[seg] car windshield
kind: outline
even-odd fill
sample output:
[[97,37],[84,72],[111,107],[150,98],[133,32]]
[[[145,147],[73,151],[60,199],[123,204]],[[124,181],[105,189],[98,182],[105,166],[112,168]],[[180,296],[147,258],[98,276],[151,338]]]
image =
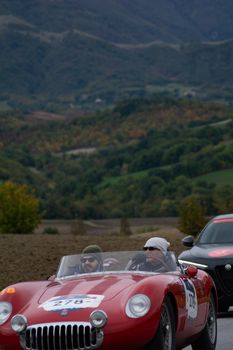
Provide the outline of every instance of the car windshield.
[[[141,251],[125,251],[123,252],[109,252],[90,254],[84,254],[70,255],[62,257],[56,276],[58,278],[64,278],[75,275],[84,274],[98,274],[96,273],[106,274],[118,271],[124,272],[131,271],[140,271],[142,272],[147,271],[147,265],[146,253]],[[174,252],[168,252],[164,256],[161,252],[155,257],[153,263],[154,269],[148,271],[153,273],[175,271],[177,268],[176,258]]]
[[233,221],[217,221],[217,220],[212,222],[208,225],[206,227],[201,233],[197,243],[202,244],[224,244],[233,243]]

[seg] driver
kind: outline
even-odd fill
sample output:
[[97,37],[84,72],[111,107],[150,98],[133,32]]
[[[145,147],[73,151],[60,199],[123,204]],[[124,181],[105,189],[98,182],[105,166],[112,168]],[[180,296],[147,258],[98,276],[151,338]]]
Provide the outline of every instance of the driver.
[[145,244],[143,248],[144,253],[138,253],[136,257],[132,260],[133,264],[130,268],[132,270],[137,270],[153,272],[164,272],[171,271],[176,269],[175,264],[168,250],[170,243],[166,239],[159,237],[153,237],[148,239]]
[[101,248],[97,245],[90,245],[83,249],[79,267],[79,273],[89,273],[101,271],[103,270],[102,252]]

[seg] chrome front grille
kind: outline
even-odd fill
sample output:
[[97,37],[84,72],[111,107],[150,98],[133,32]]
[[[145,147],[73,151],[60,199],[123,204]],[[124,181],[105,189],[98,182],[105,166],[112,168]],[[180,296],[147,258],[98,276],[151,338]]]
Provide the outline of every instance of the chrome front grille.
[[78,323],[74,322],[70,323],[62,323],[53,323],[39,324],[27,327],[25,334],[23,336],[22,342],[25,346],[23,347],[27,350],[82,350],[97,349],[101,344],[103,340],[103,332],[92,327],[90,323],[84,323],[86,322]]

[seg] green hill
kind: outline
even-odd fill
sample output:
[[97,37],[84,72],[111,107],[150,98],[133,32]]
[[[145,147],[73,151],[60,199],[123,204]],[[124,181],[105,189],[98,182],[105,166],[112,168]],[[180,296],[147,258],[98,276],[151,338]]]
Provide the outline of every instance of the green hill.
[[227,208],[225,194],[227,190],[228,204],[233,202],[233,187],[231,183],[225,188],[228,182],[216,183],[211,179],[211,173],[218,171],[223,173],[233,168],[233,132],[232,109],[225,105],[185,100],[177,100],[158,97],[151,99],[138,99],[126,101],[118,105],[113,109],[91,114],[74,116],[39,113],[0,115],[1,162],[0,181],[11,180],[20,183],[26,183],[35,189],[41,200],[41,206],[46,218],[62,218],[71,219],[76,217],[93,218],[120,217],[124,215],[134,217],[157,216],[170,216],[177,215],[181,201],[189,195],[197,195],[204,204],[209,215]]
[[203,181],[207,183],[213,183],[219,186],[224,185],[232,185],[233,183],[233,168],[231,169],[222,170],[211,172],[209,173],[198,177],[193,179],[195,182],[199,182]]

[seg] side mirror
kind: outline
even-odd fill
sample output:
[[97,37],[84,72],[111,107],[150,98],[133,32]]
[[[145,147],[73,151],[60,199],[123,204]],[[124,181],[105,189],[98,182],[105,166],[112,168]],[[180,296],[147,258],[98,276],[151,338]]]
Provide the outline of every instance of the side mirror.
[[193,278],[196,277],[197,273],[198,270],[196,266],[191,265],[186,268],[185,273],[189,278]]
[[183,245],[187,247],[193,247],[194,243],[194,239],[193,236],[189,235],[189,236],[184,237],[182,240]]

